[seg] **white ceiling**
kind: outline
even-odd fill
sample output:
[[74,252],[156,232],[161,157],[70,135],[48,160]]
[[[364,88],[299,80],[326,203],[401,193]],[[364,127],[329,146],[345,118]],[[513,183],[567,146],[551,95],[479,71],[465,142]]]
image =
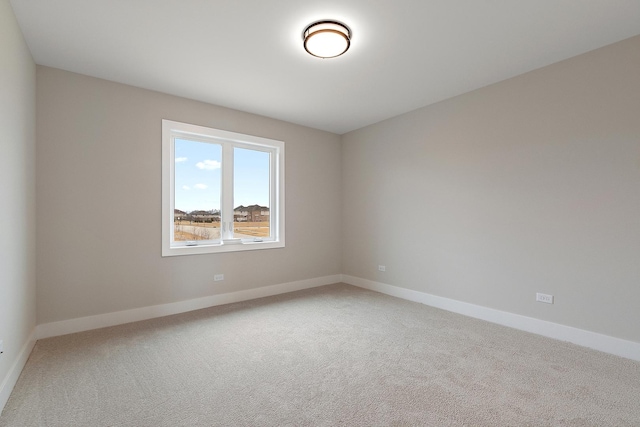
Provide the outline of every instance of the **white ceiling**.
[[[328,0],[324,1],[278,0],[10,0],[36,63],[271,117],[340,134],[433,103],[449,98],[635,35],[640,34],[640,0]],[[301,34],[306,25],[318,19],[335,19],[346,23],[353,30],[352,47],[343,57],[322,60],[309,55],[303,50]]]

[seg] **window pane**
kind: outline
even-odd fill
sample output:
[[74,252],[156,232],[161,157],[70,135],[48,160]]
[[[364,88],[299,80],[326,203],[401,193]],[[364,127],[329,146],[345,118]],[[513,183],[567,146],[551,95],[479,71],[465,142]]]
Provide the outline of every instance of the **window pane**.
[[271,237],[270,228],[270,153],[266,152],[241,148],[234,148],[234,237],[253,240]]
[[175,142],[174,223],[174,241],[216,240],[220,239],[220,204],[222,147],[218,144],[206,143],[176,138]]

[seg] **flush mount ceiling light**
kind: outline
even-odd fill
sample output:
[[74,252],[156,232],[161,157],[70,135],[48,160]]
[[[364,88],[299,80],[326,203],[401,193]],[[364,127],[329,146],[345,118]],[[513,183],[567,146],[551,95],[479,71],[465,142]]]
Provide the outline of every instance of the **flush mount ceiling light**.
[[325,20],[315,22],[306,27],[303,33],[304,47],[307,52],[312,55],[321,58],[331,58],[339,56],[346,52],[350,48],[351,31],[343,24],[336,21]]

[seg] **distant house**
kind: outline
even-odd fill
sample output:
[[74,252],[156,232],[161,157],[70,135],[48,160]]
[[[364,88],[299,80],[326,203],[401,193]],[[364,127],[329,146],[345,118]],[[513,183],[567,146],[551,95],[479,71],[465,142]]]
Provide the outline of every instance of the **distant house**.
[[174,222],[176,221],[180,221],[186,219],[187,219],[187,213],[178,209],[174,209]]
[[190,221],[197,222],[220,222],[220,212],[216,210],[205,211],[203,210],[196,210],[191,212],[190,212],[188,216]]
[[245,207],[242,204],[234,209],[234,222],[268,222],[270,217],[269,208],[264,206],[256,205],[252,205]]

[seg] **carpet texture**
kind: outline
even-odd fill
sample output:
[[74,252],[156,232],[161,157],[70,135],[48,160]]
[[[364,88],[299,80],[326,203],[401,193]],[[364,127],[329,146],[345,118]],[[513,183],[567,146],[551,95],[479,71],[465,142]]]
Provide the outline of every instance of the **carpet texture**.
[[338,284],[288,294],[38,341],[0,419],[0,426],[374,426],[379,425],[472,426],[640,426],[640,363],[342,284]]

